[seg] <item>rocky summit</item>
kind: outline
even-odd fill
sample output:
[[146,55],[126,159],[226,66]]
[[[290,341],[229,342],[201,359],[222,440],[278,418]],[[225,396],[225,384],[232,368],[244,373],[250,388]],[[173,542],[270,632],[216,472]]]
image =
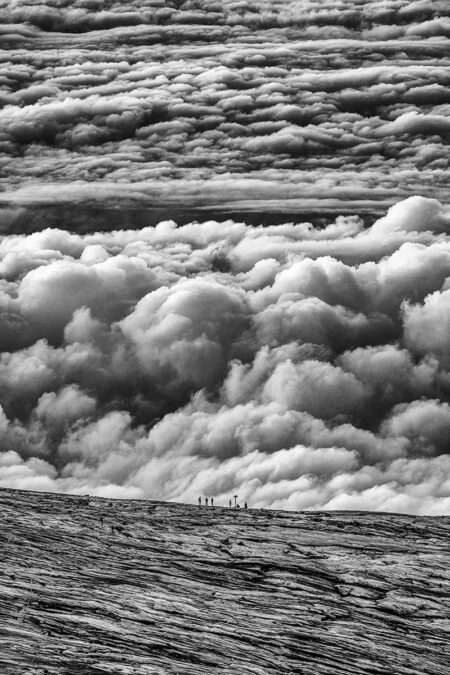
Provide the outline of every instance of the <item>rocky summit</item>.
[[450,644],[450,518],[359,512],[288,512],[115,499],[1,490],[0,579],[0,672],[6,675],[120,675],[282,674],[344,674],[447,675]]

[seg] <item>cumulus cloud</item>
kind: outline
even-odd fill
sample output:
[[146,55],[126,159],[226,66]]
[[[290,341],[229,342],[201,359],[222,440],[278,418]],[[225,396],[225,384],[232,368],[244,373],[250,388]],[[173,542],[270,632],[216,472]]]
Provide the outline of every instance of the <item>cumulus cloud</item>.
[[341,217],[323,229],[302,222],[262,228],[233,220],[193,222],[180,226],[165,220],[156,227],[80,234],[51,229],[39,233],[3,236],[0,247],[3,348],[0,358],[0,390],[1,484],[32,489],[191,501],[206,493],[225,505],[234,493],[254,506],[284,508],[358,508],[427,513],[448,513],[448,449],[450,389],[447,313],[450,264],[447,209],[433,199],[414,197],[397,204],[369,228],[353,216]]
[[421,354],[428,353],[432,354],[441,361],[444,365],[448,366],[450,357],[450,346],[448,338],[450,326],[450,289],[446,288],[448,281],[446,281],[444,288],[428,295],[422,304],[404,304],[405,341],[412,351]]

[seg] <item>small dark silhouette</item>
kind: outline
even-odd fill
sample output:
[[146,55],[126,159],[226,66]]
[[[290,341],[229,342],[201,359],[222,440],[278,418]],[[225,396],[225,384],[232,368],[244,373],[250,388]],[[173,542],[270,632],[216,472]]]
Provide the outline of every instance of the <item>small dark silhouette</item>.
[[233,506],[232,505],[232,501],[230,498],[229,503],[229,507]]
[[202,498],[200,497],[199,496],[198,501],[199,506],[201,506],[202,502]]
[[214,498],[211,498],[211,506],[214,506]]
[[246,500],[244,503],[244,508],[247,509],[248,507]]
[[237,499],[238,495],[234,495],[234,505],[236,508],[237,504]]
[[205,500],[206,506],[208,506],[208,497],[206,497]]
[[240,505],[238,504],[236,504],[236,508],[240,508]]

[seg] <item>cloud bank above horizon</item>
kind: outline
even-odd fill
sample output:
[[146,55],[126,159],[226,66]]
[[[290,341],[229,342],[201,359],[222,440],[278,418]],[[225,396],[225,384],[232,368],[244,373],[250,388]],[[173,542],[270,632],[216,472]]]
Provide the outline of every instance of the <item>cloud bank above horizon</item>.
[[[450,8],[445,0],[351,0],[241,1],[149,0],[24,1],[0,6],[0,29],[3,48],[0,52],[0,187],[11,191],[33,183],[89,184],[157,182],[169,192],[174,181],[188,191],[190,181],[213,183],[220,199],[221,182],[246,178],[269,182],[271,198],[287,199],[282,189],[287,183],[296,197],[317,192],[317,200],[347,190],[342,200],[366,199],[370,190],[374,201],[389,196],[389,204],[416,193],[445,201],[449,166]],[[194,198],[202,203],[202,190]]]
[[293,509],[362,509],[434,514],[450,513],[450,222],[448,208],[450,116],[450,6],[446,0],[167,0],[25,0],[0,4],[0,485],[23,488],[195,502],[200,494],[225,505],[234,493],[252,506]]
[[435,514],[450,513],[449,454],[450,416],[450,214],[436,200],[414,197],[396,204],[368,230],[357,217],[342,217],[322,230],[302,223],[256,228],[236,221],[192,223],[179,227],[169,220],[149,228],[82,235],[54,229],[28,235],[4,236],[0,244],[1,297],[0,420],[0,484],[7,487],[196,502],[198,495],[214,496],[216,504],[226,504],[233,493],[252,506],[295,509],[363,509]]

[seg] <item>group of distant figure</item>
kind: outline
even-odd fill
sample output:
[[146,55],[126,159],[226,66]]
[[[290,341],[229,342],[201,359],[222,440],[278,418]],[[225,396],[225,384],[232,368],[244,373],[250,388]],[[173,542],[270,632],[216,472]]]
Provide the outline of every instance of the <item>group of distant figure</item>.
[[[204,500],[205,506],[207,507],[210,505],[212,508],[214,505],[214,498],[210,497],[212,498],[205,497]],[[234,498],[234,504],[233,506],[232,499],[229,500],[229,507],[240,508],[241,508],[240,504],[238,503],[237,502],[237,495],[235,495]],[[199,506],[202,506],[202,498],[203,497],[199,496],[198,501]],[[248,508],[247,502],[245,500],[244,505],[244,510]]]

